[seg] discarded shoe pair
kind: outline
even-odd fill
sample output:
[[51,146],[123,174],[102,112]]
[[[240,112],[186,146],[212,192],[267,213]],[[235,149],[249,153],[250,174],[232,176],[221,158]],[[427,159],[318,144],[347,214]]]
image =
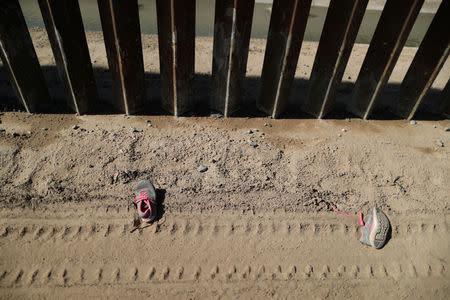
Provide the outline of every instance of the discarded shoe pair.
[[[359,214],[359,220],[356,219],[340,211],[334,207],[331,208],[335,211],[359,223],[361,227],[361,234],[360,241],[364,244],[379,249],[381,248],[386,244],[390,227],[390,223],[387,217],[379,208],[375,207],[371,209],[366,223],[364,223],[361,211]],[[141,222],[150,223],[156,219],[157,213],[156,191],[153,185],[147,180],[141,180],[136,187],[136,198],[134,202],[140,220],[135,220],[134,228],[130,231],[132,232],[140,227]]]
[[369,212],[369,215],[366,223],[364,224],[361,211],[359,213],[359,220],[356,219],[338,210],[334,207],[331,208],[335,211],[359,223],[361,227],[361,233],[360,242],[366,245],[371,246],[377,249],[381,248],[387,243],[390,227],[390,223],[386,215],[377,207],[372,208]]

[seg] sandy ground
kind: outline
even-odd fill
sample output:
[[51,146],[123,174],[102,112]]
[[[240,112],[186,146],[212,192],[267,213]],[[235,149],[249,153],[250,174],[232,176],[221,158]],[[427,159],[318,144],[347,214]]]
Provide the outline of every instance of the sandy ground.
[[[420,298],[447,299],[450,292],[448,221],[449,217],[450,171],[449,158],[450,133],[444,131],[447,121],[421,122],[414,126],[404,121],[316,120],[272,120],[265,118],[177,118],[162,116],[141,117],[105,116],[42,115],[28,116],[24,113],[4,113],[1,117],[0,167],[0,292],[1,298],[103,297],[122,298],[153,296],[165,298],[341,298]],[[357,224],[329,210],[332,204],[353,215],[377,205],[386,212],[393,226],[392,238],[382,250],[371,249],[359,243]],[[161,203],[160,215],[156,223],[130,235],[134,210],[129,206],[137,181],[146,177],[155,183]],[[201,164],[209,168],[204,174],[196,170]],[[444,142],[444,148],[435,144],[437,140]],[[249,140],[257,143],[257,148],[250,145]]]
[[[20,112],[0,112],[0,298],[142,298],[151,296],[170,299],[253,298],[376,299],[423,298],[448,299],[450,292],[449,259],[450,132],[445,131],[450,121],[420,121],[415,126],[405,121],[363,121],[359,119],[326,120],[294,119],[192,117],[100,115],[78,116],[71,114],[30,115]],[[392,237],[383,249],[375,250],[359,243],[358,224],[331,211],[331,204],[353,215],[377,205],[388,215],[392,225]],[[137,181],[146,177],[158,188],[159,214],[156,223],[130,234],[134,212],[131,205]],[[54,98],[64,98],[44,30],[33,30],[32,35]],[[100,93],[106,102],[111,88],[101,34],[88,33],[88,38]],[[144,37],[144,55],[150,101],[156,100],[159,87],[151,74],[158,74],[159,66],[155,37]],[[212,39],[204,38],[197,42],[197,72],[207,77],[210,71]],[[259,77],[266,42],[254,39],[251,45],[248,72],[250,76]],[[305,43],[297,72],[300,88],[302,76],[308,77],[317,44]],[[355,78],[367,47],[358,45],[344,78]],[[416,49],[406,48],[396,71],[391,78],[392,82],[400,81]],[[246,93],[247,98],[255,97],[257,82],[250,81]],[[449,70],[444,68],[435,83],[437,88],[446,84],[441,75]],[[200,95],[208,96],[203,83],[198,86]],[[197,170],[202,164],[209,169],[203,174]],[[2,93],[8,87],[3,76]]]

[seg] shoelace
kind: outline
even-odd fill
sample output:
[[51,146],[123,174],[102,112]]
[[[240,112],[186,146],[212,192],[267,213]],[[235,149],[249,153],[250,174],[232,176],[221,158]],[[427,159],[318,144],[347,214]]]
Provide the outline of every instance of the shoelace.
[[332,206],[331,206],[334,211],[339,213],[345,216],[346,217],[351,219],[358,223],[359,223],[360,226],[365,226],[363,219],[363,217],[362,212],[359,212],[359,220],[343,212],[338,210],[336,207]]
[[[150,202],[156,205],[156,202],[148,197],[147,194],[148,193],[144,190],[142,190],[139,195],[134,202],[138,207],[138,208],[144,216],[148,211],[149,213],[149,217],[153,216],[152,215],[152,211],[151,207]],[[145,211],[142,211],[139,204],[141,202],[144,202],[142,203],[146,204],[147,208]]]

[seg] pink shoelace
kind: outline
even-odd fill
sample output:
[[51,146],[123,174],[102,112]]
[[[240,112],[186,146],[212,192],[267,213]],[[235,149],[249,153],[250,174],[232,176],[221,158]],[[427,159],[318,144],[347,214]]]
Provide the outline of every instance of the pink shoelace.
[[359,223],[360,226],[365,226],[363,219],[363,217],[362,212],[359,212],[359,220],[343,212],[338,210],[336,207],[332,206],[331,206],[334,211],[339,213],[345,216],[346,217],[351,219],[358,223]]
[[[144,215],[148,212],[149,212],[149,219],[152,215],[152,211],[151,207],[150,202],[156,205],[157,204],[154,200],[150,199],[147,195],[147,192],[144,190],[142,190],[139,195],[134,202],[137,206],[141,214]],[[146,203],[147,209],[143,211],[142,212],[140,202],[144,202],[145,205]]]

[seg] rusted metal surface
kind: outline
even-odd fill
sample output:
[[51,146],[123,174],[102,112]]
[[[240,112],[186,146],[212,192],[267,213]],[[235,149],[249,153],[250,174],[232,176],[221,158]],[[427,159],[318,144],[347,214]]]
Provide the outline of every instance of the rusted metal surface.
[[234,112],[239,109],[244,79],[246,71],[250,38],[255,0],[216,0],[215,16],[212,78],[212,85],[211,108],[222,113],[226,118]]
[[142,48],[137,0],[98,0],[98,4],[101,20],[106,50],[110,71],[112,74],[113,80],[115,101],[119,109],[127,114],[133,114],[142,111],[145,105],[145,94],[144,73]]
[[0,56],[5,67],[8,73],[12,84],[18,97],[28,112],[39,112],[46,111],[49,107],[50,103],[50,99],[41,68],[35,52],[29,32],[19,4],[17,0],[9,0],[7,1],[2,1],[0,5]]
[[195,40],[195,0],[157,0],[157,14],[158,32],[162,97],[162,107],[176,116],[180,116],[191,110],[194,104],[194,84]]
[[358,32],[363,17],[367,6],[368,0],[332,0],[328,9],[326,18],[310,79],[310,87],[307,100],[302,109],[319,118],[323,118],[330,110],[334,101],[335,95],[340,83]]
[[400,87],[400,92],[398,97],[393,104],[393,113],[404,118],[411,119],[414,115],[423,99],[446,60],[449,54],[450,48],[450,1],[443,1],[440,6],[429,28]]
[[349,106],[350,111],[363,118],[367,119],[376,105],[380,94],[382,90],[389,78],[412,27],[421,8],[424,0],[388,0],[384,8],[356,82],[355,86]]
[[98,99],[94,76],[80,11],[78,0],[68,0],[64,1],[56,0],[38,0],[45,24],[60,76],[64,86],[69,106],[78,114],[83,114],[91,111]]
[[275,0],[273,3],[272,12],[262,73],[261,78],[261,90],[259,98],[257,102],[258,108],[274,118],[278,117],[284,110],[287,105],[302,43],[308,17],[311,4],[311,0]]

